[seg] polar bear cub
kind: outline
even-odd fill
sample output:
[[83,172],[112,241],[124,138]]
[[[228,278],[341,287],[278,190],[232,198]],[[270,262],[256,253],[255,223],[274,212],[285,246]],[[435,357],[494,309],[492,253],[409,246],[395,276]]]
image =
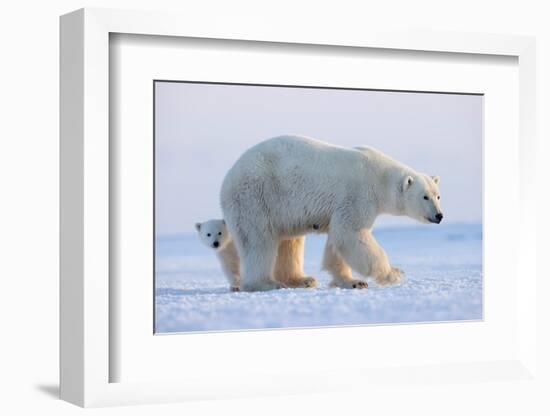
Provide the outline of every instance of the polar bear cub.
[[219,260],[223,271],[226,277],[229,282],[231,291],[239,291],[240,285],[239,258],[237,250],[227,229],[224,219],[213,219],[202,223],[196,223],[195,226],[201,240],[207,247],[214,249]]

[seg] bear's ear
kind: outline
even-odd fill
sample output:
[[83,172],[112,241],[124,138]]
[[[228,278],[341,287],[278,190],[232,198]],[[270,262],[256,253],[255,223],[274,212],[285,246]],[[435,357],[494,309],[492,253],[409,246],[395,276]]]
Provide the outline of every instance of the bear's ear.
[[432,179],[436,185],[439,185],[440,181],[440,177],[438,176],[431,176]]
[[404,178],[402,186],[402,190],[404,191],[408,190],[413,183],[414,182],[414,178],[411,176],[409,175]]
[[195,227],[197,231],[200,231],[201,227],[201,223],[195,223]]
[[224,225],[226,225],[226,223],[224,219],[222,219],[223,226]]

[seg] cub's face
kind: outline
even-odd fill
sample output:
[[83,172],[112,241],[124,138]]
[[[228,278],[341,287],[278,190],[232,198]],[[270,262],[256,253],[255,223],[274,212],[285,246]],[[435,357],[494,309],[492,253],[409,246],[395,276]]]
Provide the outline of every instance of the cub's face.
[[195,226],[201,240],[206,246],[214,249],[215,250],[219,250],[225,247],[228,242],[230,241],[230,237],[224,220],[211,220],[201,223],[196,223]]
[[443,218],[443,214],[440,203],[441,199],[439,189],[440,178],[438,176],[418,175],[413,176],[406,176],[403,181],[402,188],[402,195],[405,214],[410,217],[424,223],[434,223],[439,224]]

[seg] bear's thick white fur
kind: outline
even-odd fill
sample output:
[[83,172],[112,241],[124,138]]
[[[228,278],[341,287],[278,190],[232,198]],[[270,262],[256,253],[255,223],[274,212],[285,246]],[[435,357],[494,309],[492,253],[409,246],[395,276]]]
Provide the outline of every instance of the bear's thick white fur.
[[[220,263],[225,276],[229,282],[231,291],[240,291],[240,277],[239,256],[226,225],[225,221],[221,219],[212,219],[202,223],[196,223],[195,226],[201,240],[206,246],[214,250]],[[303,269],[303,257],[304,237],[288,241],[281,241],[279,244],[276,264],[274,272],[274,278],[285,287],[295,288],[299,287],[310,288],[315,287],[317,283],[315,279],[310,277],[301,278],[297,280],[293,279],[293,275],[288,273],[288,270]]]
[[[423,222],[440,222],[442,217],[439,201],[438,178],[422,174],[370,147],[346,148],[299,136],[281,136],[264,141],[247,150],[227,173],[221,188],[221,204],[225,220],[240,257],[241,291],[267,290],[282,287],[274,276],[275,271],[293,281],[306,279],[302,269],[304,235],[313,231],[328,233],[323,266],[333,277],[332,285],[345,288],[364,288],[366,283],[353,278],[351,269],[364,276],[372,276],[380,284],[389,285],[398,283],[404,272],[391,266],[387,255],[370,233],[375,220],[381,214],[405,215]],[[284,248],[284,256],[278,255],[282,244]]]

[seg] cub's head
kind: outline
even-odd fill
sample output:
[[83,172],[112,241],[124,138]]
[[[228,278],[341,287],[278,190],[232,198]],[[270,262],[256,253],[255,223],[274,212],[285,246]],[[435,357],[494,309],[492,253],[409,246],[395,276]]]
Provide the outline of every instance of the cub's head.
[[443,218],[443,214],[440,203],[440,197],[439,186],[440,178],[437,176],[431,176],[419,174],[414,176],[408,175],[404,176],[401,186],[401,199],[403,204],[404,214],[421,222],[426,223],[435,223],[439,224]]
[[231,240],[224,220],[213,219],[202,223],[196,223],[195,226],[201,240],[206,246],[218,250],[224,248]]

